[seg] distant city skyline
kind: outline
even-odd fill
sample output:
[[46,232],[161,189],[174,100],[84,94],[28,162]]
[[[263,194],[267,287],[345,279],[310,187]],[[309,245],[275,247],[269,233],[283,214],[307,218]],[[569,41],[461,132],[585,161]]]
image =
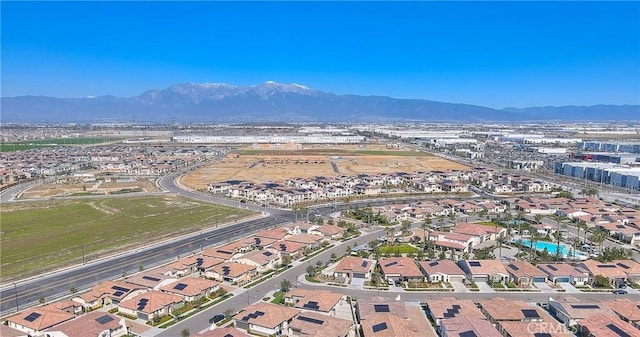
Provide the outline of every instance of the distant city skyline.
[[40,95],[60,97],[76,97],[110,95],[127,97],[185,82],[220,82],[239,86],[256,85],[268,81],[302,84],[312,89],[341,94],[378,95],[480,105],[495,108],[513,107],[612,104],[640,104],[640,2],[310,2],[83,2],[3,2],[1,14],[1,53],[2,96]]

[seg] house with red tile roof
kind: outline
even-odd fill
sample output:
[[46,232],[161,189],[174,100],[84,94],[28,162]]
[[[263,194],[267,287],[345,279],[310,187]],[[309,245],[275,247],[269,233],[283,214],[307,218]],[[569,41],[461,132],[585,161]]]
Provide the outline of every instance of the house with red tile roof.
[[622,299],[617,299],[603,302],[604,306],[605,305],[615,312],[618,317],[624,321],[629,323],[640,330],[640,301],[632,301],[627,298]]
[[258,273],[263,273],[276,268],[281,261],[281,253],[273,248],[267,248],[265,249],[252,251],[241,255],[237,255],[233,260],[234,262],[246,264],[251,265],[256,267]]
[[155,270],[151,270],[140,273],[137,273],[131,276],[128,276],[124,281],[135,286],[148,290],[154,289],[159,286],[175,280],[175,278],[155,272]]
[[253,280],[258,274],[257,269],[258,268],[252,265],[233,262],[225,262],[214,267],[206,272],[206,276],[215,280],[222,282],[229,282],[233,284],[243,285]]
[[58,325],[47,330],[45,335],[74,337],[78,336],[91,337],[96,337],[103,336],[104,331],[108,331],[107,336],[121,336],[127,334],[127,329],[124,323],[124,319],[109,313],[98,311],[94,311]]
[[577,330],[582,336],[597,337],[633,337],[640,336],[639,330],[617,317],[600,313],[581,320],[577,323]]
[[497,260],[460,260],[458,263],[462,270],[465,272],[467,279],[473,282],[481,281],[488,282],[500,282],[509,280],[509,274],[502,263]]
[[471,300],[465,299],[459,299],[452,297],[444,297],[437,299],[430,299],[426,300],[426,313],[437,326],[441,325],[442,321],[461,316],[472,318],[486,319],[484,315]]
[[497,337],[502,337],[499,331],[490,322],[483,318],[474,317],[470,317],[462,315],[441,321],[440,327],[441,335],[444,337],[464,337],[468,336]]
[[277,240],[281,240],[285,238],[286,236],[290,234],[288,229],[281,227],[279,228],[259,231],[255,236],[259,237],[272,239]]
[[55,326],[71,320],[77,316],[54,308],[49,306],[45,306],[43,307],[38,307],[27,310],[11,316],[6,319],[7,325],[12,328],[25,332],[31,335],[41,335],[42,332]]
[[290,336],[290,329],[289,325],[300,312],[299,310],[283,306],[260,302],[246,307],[239,313],[233,316],[236,328],[244,330],[252,334],[256,334],[262,336],[270,336],[274,335],[283,336]]
[[319,314],[312,312],[303,312],[294,318],[289,325],[292,337],[315,336],[320,336],[345,337],[349,336],[354,324],[352,321],[334,317]]
[[207,279],[196,277],[183,277],[173,282],[161,287],[160,290],[166,293],[182,296],[188,303],[208,296],[219,289],[219,282]]
[[441,260],[439,261],[419,261],[418,264],[427,282],[435,283],[440,282],[463,281],[465,277],[464,271],[454,262],[450,260]]
[[334,277],[338,278],[342,278],[346,280],[350,280],[354,278],[359,278],[367,280],[371,280],[371,276],[376,264],[376,260],[365,259],[361,257],[349,256],[345,256],[339,261],[334,270]]
[[589,272],[590,282],[593,283],[595,277],[599,275],[607,278],[611,284],[616,286],[627,280],[628,276],[627,270],[631,269],[636,263],[633,261],[628,260],[622,261],[615,261],[603,263],[596,260],[586,260],[577,265],[585,269]]
[[388,280],[399,281],[423,281],[425,278],[413,259],[406,257],[401,257],[399,258],[384,258],[378,261],[382,273],[382,277]]
[[512,281],[516,284],[522,286],[530,286],[536,282],[545,282],[548,275],[541,270],[537,268],[532,264],[527,261],[520,260],[518,261],[511,261],[507,263],[505,268],[509,274]]
[[138,295],[130,299],[125,300],[118,305],[118,311],[131,316],[147,321],[170,314],[174,310],[180,308],[184,305],[184,300],[182,296],[167,293],[155,290],[152,290]]
[[285,240],[281,240],[276,242],[269,246],[269,248],[272,248],[280,252],[281,256],[285,256],[285,255],[289,256],[293,258],[297,258],[301,256],[307,247],[307,245],[303,243],[293,242]]
[[195,337],[251,337],[247,333],[235,328],[231,327],[222,327],[211,330],[208,330],[195,335]]
[[301,243],[305,245],[305,248],[311,249],[315,249],[320,247],[321,242],[324,241],[324,237],[310,234],[295,234],[297,235],[292,235],[286,238],[285,241],[290,242]]
[[72,298],[72,300],[82,304],[87,310],[97,309],[98,308],[112,303],[117,304],[127,299],[135,296],[147,290],[146,288],[134,285],[126,282],[109,280],[96,285],[89,290]]
[[342,237],[346,231],[346,229],[335,225],[323,225],[310,231],[309,234],[317,235],[321,236],[326,239],[332,240],[336,240]]
[[536,267],[546,274],[549,281],[556,283],[568,282],[574,285],[584,285],[588,283],[589,279],[589,273],[586,269],[566,263],[539,263]]

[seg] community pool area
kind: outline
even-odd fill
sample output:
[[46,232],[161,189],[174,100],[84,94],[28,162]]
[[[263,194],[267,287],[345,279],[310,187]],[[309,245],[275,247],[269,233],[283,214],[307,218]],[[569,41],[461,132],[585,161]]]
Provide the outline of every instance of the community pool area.
[[[537,251],[542,251],[546,249],[548,253],[552,255],[556,255],[558,246],[557,243],[548,242],[542,241],[536,241],[534,246]],[[561,253],[563,257],[568,258],[566,257],[573,258],[573,254],[571,251],[571,256],[568,256],[571,248],[564,244],[560,244],[559,248]],[[580,251],[576,251],[574,256],[578,259],[585,260],[589,257],[584,253]],[[530,247],[531,242],[526,239],[521,239],[522,244],[527,247]]]

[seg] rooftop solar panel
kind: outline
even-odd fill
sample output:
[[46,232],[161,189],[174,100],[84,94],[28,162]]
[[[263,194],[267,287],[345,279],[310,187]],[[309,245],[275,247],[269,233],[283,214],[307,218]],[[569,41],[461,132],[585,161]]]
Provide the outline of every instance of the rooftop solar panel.
[[177,284],[172,288],[180,291],[181,291],[185,289],[187,286],[188,285],[183,283],[179,283]]
[[303,309],[304,308],[315,310],[318,310],[319,308],[319,306],[317,302],[315,301],[309,301],[303,305]]
[[617,263],[617,266],[619,266],[624,269],[629,269],[630,267],[622,263]]
[[475,333],[474,331],[470,330],[468,331],[462,332],[458,335],[461,337],[478,337]]
[[33,312],[24,318],[27,321],[32,322],[41,317],[41,314],[39,313]]
[[551,265],[547,265],[547,268],[551,270],[556,271],[558,270],[555,266]]
[[479,261],[469,261],[469,265],[473,267],[480,267],[481,265]]
[[596,266],[599,268],[614,268],[617,266],[613,265],[607,265],[601,264]]
[[230,334],[227,334],[222,337],[234,337],[234,336]]
[[430,265],[428,266],[432,267],[437,265],[440,263],[437,261],[435,261],[428,264]]
[[372,329],[374,333],[376,333],[380,331],[384,330],[388,328],[386,322],[383,322],[372,326]]
[[623,225],[617,225],[614,227],[622,229],[626,227]]
[[366,268],[368,264],[368,261],[364,260],[363,260],[361,264],[361,267],[365,267]]
[[114,320],[114,319],[112,316],[108,315],[104,315],[95,319],[95,321],[102,325],[103,325]]
[[197,258],[196,260],[196,264],[197,266],[201,266],[203,264],[204,260],[203,258]]
[[146,280],[152,281],[155,282],[159,282],[160,280],[159,278],[148,276],[143,276],[142,278]]
[[551,337],[553,336],[549,333],[534,333],[534,337]]
[[571,307],[575,309],[596,309],[601,308],[597,305],[593,304],[572,304]]
[[111,289],[120,291],[125,292],[125,293],[130,291],[130,289],[121,287],[119,286],[112,286]]
[[516,271],[520,269],[516,266],[512,264],[510,264],[507,266],[511,269]]
[[389,307],[387,304],[375,304],[374,307],[374,311],[377,312],[390,312]]
[[525,318],[540,318],[539,313],[534,309],[522,309],[521,311],[523,314]]
[[385,264],[385,267],[389,267],[397,264],[399,263],[396,261],[395,261]]
[[624,331],[614,324],[607,324],[609,325],[605,326],[617,334],[618,337],[631,337],[631,335],[630,335]]
[[263,251],[263,255],[264,255],[268,257],[272,256],[274,254],[269,251],[265,251],[264,253]]
[[125,293],[121,291],[115,291],[113,294],[114,296],[119,297],[123,295]]
[[322,320],[317,319],[304,316],[298,316],[297,319],[303,321],[312,323],[321,325],[322,324],[325,322]]

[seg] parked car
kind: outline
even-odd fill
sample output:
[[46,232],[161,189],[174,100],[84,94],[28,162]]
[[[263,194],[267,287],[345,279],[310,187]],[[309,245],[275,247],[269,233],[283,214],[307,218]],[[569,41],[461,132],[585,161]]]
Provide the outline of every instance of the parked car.
[[619,290],[615,290],[611,293],[620,295],[627,294],[627,291],[626,290],[618,289]]
[[218,323],[218,322],[222,321],[225,317],[225,315],[223,314],[218,314],[209,319],[209,323],[212,324]]

